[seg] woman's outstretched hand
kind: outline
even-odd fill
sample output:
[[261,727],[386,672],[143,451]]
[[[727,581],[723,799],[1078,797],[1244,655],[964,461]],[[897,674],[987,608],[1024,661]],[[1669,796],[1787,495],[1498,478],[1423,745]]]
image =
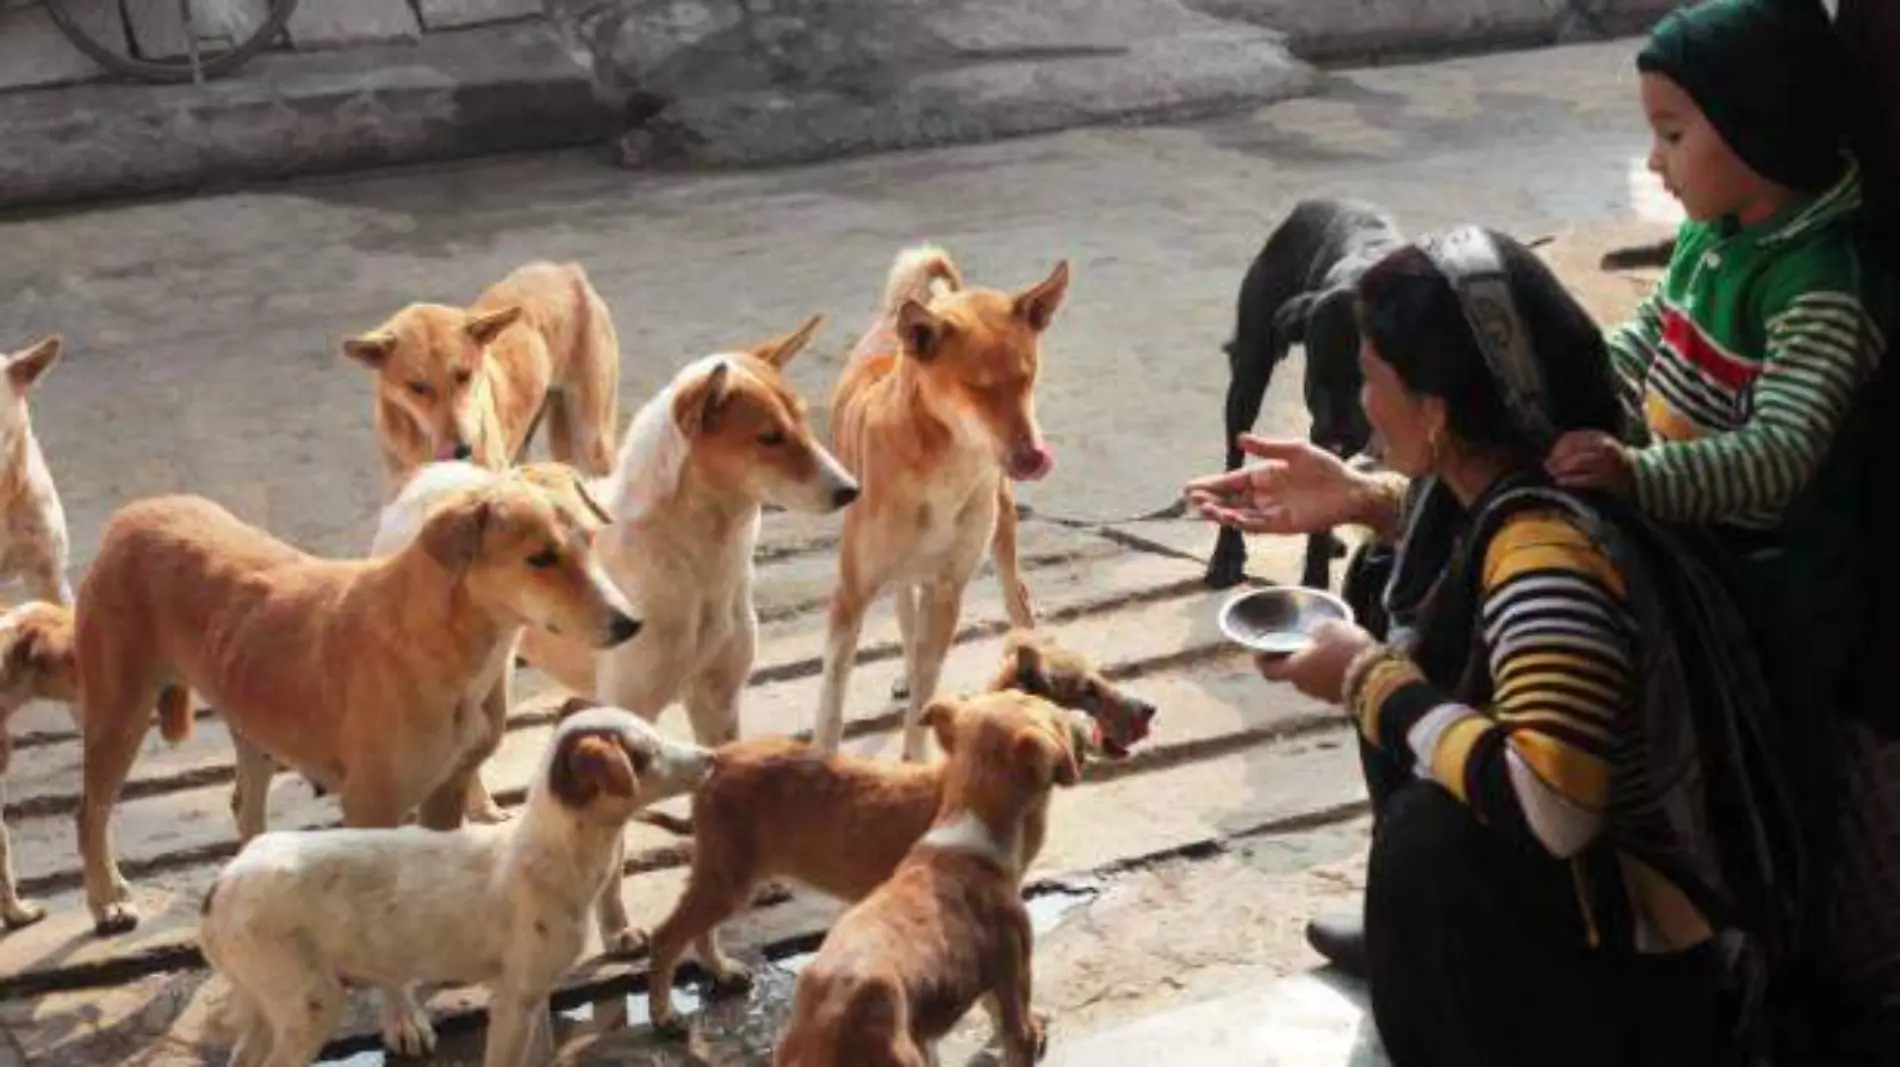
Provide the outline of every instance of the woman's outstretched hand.
[[1266,461],[1231,472],[1194,479],[1184,489],[1188,503],[1206,519],[1250,534],[1303,535],[1324,531],[1340,525],[1366,522],[1367,493],[1364,479],[1333,454],[1299,438],[1263,438],[1249,433],[1238,438],[1242,452]]
[[1315,627],[1312,633],[1312,643],[1300,651],[1287,655],[1262,655],[1256,657],[1256,667],[1266,679],[1289,683],[1308,696],[1331,703],[1342,703],[1345,673],[1355,658],[1367,648],[1377,643],[1372,635],[1358,625],[1338,620],[1328,620]]

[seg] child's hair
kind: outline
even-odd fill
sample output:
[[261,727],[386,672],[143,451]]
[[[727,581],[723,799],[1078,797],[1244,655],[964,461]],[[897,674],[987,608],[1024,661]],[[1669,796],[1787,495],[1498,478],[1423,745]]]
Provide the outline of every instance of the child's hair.
[[1819,0],[1706,0],[1671,12],[1656,24],[1636,61],[1639,71],[1664,76],[1684,90],[1739,158],[1762,177],[1789,188],[1810,192],[1827,187],[1840,177],[1855,102],[1847,56]]

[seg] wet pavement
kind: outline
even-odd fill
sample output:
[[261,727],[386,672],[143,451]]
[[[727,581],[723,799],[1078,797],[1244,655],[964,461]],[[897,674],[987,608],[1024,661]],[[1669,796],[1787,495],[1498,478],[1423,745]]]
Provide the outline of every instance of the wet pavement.
[[[369,381],[336,347],[411,299],[465,299],[527,257],[580,260],[613,309],[624,348],[621,402],[628,412],[689,357],[784,330],[815,310],[833,319],[791,376],[816,404],[830,384],[897,248],[923,237],[946,243],[975,280],[1015,286],[1070,258],[1076,282],[1050,336],[1038,412],[1060,459],[1055,476],[1022,494],[1038,516],[1023,525],[1025,576],[1050,632],[1161,707],[1153,738],[1127,763],[1100,767],[1060,798],[1031,886],[1090,885],[1095,895],[1055,919],[1037,945],[1037,1004],[1051,1013],[1057,1047],[1312,968],[1297,931],[1308,914],[1353,899],[1364,796],[1338,713],[1263,682],[1212,623],[1221,600],[1198,582],[1214,532],[1195,521],[1131,518],[1169,505],[1183,479],[1217,466],[1233,293],[1267,230],[1298,197],[1333,193],[1381,200],[1413,231],[1476,219],[1528,238],[1628,215],[1632,164],[1645,145],[1626,43],[1334,74],[1324,94],[1218,122],[1160,128],[1112,129],[795,169],[711,176],[632,176],[582,153],[506,159],[0,222],[0,345],[61,329],[70,349],[36,394],[33,418],[66,504],[78,569],[91,557],[104,517],[133,498],[166,491],[197,491],[319,553],[358,553],[366,546],[382,480],[369,428]],[[44,924],[0,937],[0,1060],[179,1067],[223,1061],[212,1018],[217,993],[195,952],[196,905],[231,846],[229,738],[213,718],[175,750],[150,741],[114,823],[145,922],[125,938],[94,939],[76,890],[77,743],[60,712],[24,711],[8,789],[22,887],[53,910]],[[566,1059],[595,1064],[764,1063],[800,954],[814,947],[837,907],[802,894],[739,916],[727,937],[751,963],[778,957],[750,1001],[703,1003],[696,1046],[657,1046],[637,1020],[643,966],[586,959],[555,999],[572,1024]],[[836,520],[768,516],[757,578],[764,626],[741,717],[745,734],[805,729],[814,705]],[[872,612],[848,699],[850,748],[894,755],[895,623],[882,605]],[[684,844],[643,826],[629,831],[626,898],[637,923],[656,923],[678,895]],[[944,672],[944,690],[968,690],[994,673],[1005,614],[993,580],[979,576]],[[522,788],[546,741],[553,691],[529,672],[506,740],[483,774],[498,795]],[[437,1063],[476,1062],[482,994],[451,988],[429,1000],[445,1038]],[[1602,317],[1614,318],[1641,290],[1633,280],[1589,278],[1595,245],[1551,245]],[[272,827],[332,824],[335,804],[281,780],[272,796]],[[1275,379],[1262,427],[1298,433],[1298,359]],[[1252,546],[1256,579],[1291,580],[1300,544],[1267,540]],[[373,1016],[355,1010],[331,1051],[375,1064]],[[982,1047],[981,1017],[960,1029],[946,1062],[961,1063]]]

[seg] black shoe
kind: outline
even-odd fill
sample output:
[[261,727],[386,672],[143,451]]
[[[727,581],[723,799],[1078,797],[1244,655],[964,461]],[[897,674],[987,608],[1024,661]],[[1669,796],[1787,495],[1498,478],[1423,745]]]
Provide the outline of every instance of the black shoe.
[[1365,978],[1367,969],[1363,922],[1357,917],[1345,918],[1316,918],[1309,921],[1305,928],[1306,938],[1310,946],[1339,970],[1355,977]]

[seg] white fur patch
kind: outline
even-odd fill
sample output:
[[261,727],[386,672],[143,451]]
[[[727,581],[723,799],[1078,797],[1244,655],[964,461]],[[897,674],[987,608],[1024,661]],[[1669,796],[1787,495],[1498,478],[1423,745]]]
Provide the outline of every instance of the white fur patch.
[[1018,861],[1014,848],[999,842],[989,828],[975,813],[966,811],[960,814],[952,821],[929,831],[919,843],[944,850],[971,852],[990,859],[1012,871],[1016,869]]
[[371,556],[384,556],[398,551],[411,542],[420,531],[436,503],[455,491],[486,486],[496,480],[499,473],[466,461],[438,461],[419,467],[396,497],[382,509],[377,530],[370,551]]
[[711,373],[720,362],[727,362],[729,378],[751,377],[729,353],[714,353],[689,363],[639,409],[629,426],[610,481],[612,487],[603,503],[618,522],[642,519],[676,490],[691,446],[672,415],[673,403],[681,388]]

